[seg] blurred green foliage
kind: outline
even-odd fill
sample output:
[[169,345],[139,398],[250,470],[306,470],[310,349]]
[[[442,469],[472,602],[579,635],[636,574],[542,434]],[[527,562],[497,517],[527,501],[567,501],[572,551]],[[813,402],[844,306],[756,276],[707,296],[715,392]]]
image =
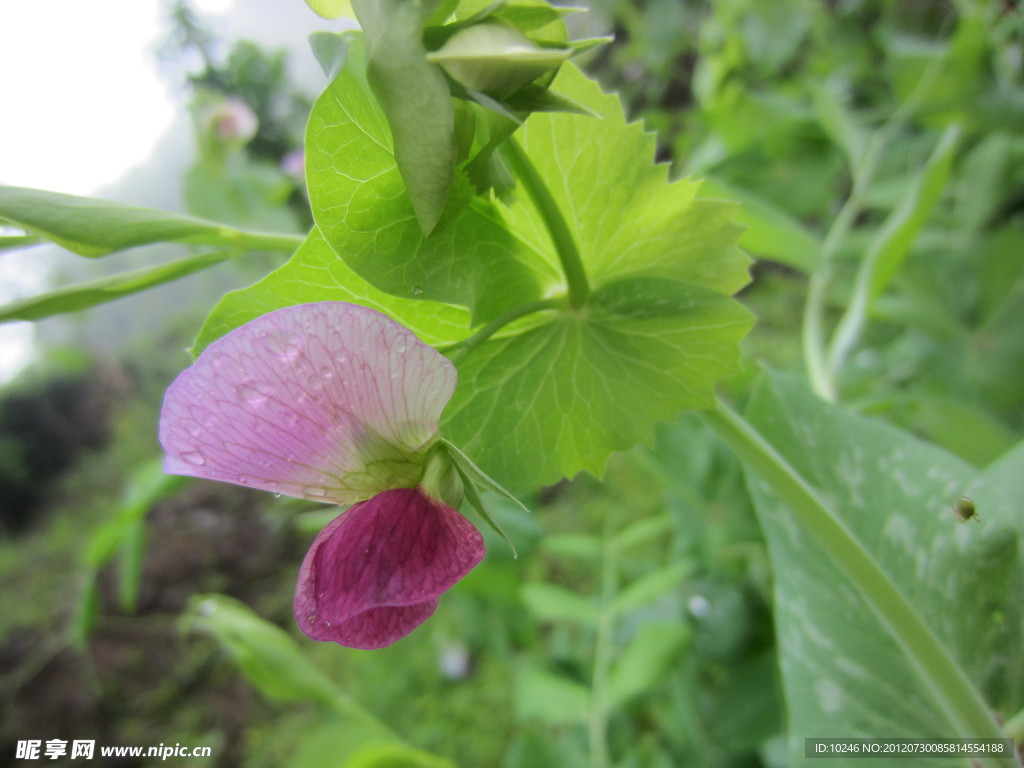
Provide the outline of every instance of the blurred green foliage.
[[[74,398],[85,398],[98,377],[59,371],[0,393],[0,478],[9,526],[21,530],[0,545],[0,695],[0,750],[27,736],[104,738],[109,742],[213,744],[216,766],[447,766],[786,766],[769,556],[737,462],[694,417],[660,428],[656,444],[615,457],[601,483],[587,475],[532,494],[529,515],[502,499],[485,499],[520,556],[488,532],[488,559],[446,596],[432,621],[393,648],[369,653],[305,641],[292,626],[290,603],[298,562],[324,516],[322,508],[202,483],[169,489],[136,476],[137,496],[122,496],[141,457],[158,455],[154,432],[162,390],[184,359],[185,331],[120,364],[129,386],[105,389],[99,435],[64,460],[75,441],[15,422],[29,413],[64,414],[51,400],[71,386]],[[1021,14],[1004,1],[900,3],[883,0],[600,0],[590,24],[617,34],[590,66],[659,137],[660,153],[679,173],[707,177],[705,194],[743,200],[744,246],[760,260],[743,299],[760,318],[747,346],[750,373],[728,382],[729,393],[743,392],[758,359],[789,372],[803,368],[800,333],[809,273],[829,251],[833,262],[824,308],[828,324],[839,322],[866,254],[886,243],[886,229],[951,125],[960,132],[947,174],[915,226],[838,382],[841,398],[855,408],[915,432],[977,467],[985,466],[1020,439],[1024,425],[1024,82]],[[244,45],[220,63],[208,34],[186,13],[175,47],[199,50],[206,67],[195,77],[197,116],[214,95],[242,98],[259,121],[256,137],[237,146],[200,131],[200,162],[189,172],[190,204],[197,213],[245,226],[276,210],[276,226],[299,231],[309,210],[276,164],[299,143],[307,103],[288,92],[283,55]]]

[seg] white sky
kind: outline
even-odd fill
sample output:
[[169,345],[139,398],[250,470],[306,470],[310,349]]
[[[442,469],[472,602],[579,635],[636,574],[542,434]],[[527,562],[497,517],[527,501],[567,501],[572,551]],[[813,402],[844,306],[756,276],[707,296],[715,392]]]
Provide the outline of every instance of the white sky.
[[[182,107],[175,103],[170,85],[157,72],[156,50],[166,33],[166,5],[158,0],[0,0],[0,71],[4,79],[0,92],[0,184],[32,187],[89,196],[146,159]],[[45,286],[45,274],[34,266],[31,251],[0,254],[0,302]],[[32,347],[32,329],[28,323],[0,325],[0,384],[28,362]],[[227,12],[232,0],[194,0],[193,7],[203,15]]]

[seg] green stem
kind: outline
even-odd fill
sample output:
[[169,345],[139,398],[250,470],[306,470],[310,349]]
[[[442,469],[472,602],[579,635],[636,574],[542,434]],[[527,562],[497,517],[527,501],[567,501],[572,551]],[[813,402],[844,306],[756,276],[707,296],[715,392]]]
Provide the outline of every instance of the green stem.
[[[916,673],[925,684],[959,736],[967,738],[1005,738],[983,699],[914,607],[891,581],[869,552],[796,471],[754,428],[721,403],[716,410],[702,413],[704,420],[735,453],[746,464],[768,483],[783,502],[857,589],[882,623],[903,649]],[[1007,767],[1017,765],[1013,759],[976,758],[982,765]]]
[[555,200],[537,170],[514,138],[509,138],[500,149],[501,154],[523,186],[527,194],[540,214],[550,235],[567,281],[569,302],[573,308],[578,309],[584,305],[590,292],[587,276],[573,235]]
[[607,736],[608,706],[606,699],[607,685],[612,658],[612,643],[615,613],[612,607],[618,586],[618,553],[616,544],[610,530],[610,516],[606,516],[602,540],[602,560],[600,606],[595,636],[594,658],[592,667],[591,698],[588,725],[588,739],[591,765],[595,768],[607,768],[610,764]]
[[[0,235],[0,252],[25,248],[44,242],[43,238],[39,236],[30,234],[23,234],[19,235]],[[0,222],[0,230],[4,227]]]
[[220,230],[216,239],[203,239],[201,235],[196,241],[208,244],[221,245],[227,243],[241,250],[254,250],[286,252],[290,253],[295,251],[305,240],[305,235],[299,235],[242,230],[225,227]]
[[850,301],[833,334],[826,365],[831,376],[837,376],[847,357],[856,344],[866,323],[869,310],[909,250],[914,239],[938,201],[949,175],[959,137],[959,128],[955,125],[947,129],[936,144],[925,167],[900,205],[890,216],[859,266]]
[[526,303],[509,310],[493,320],[472,335],[440,350],[453,362],[457,363],[473,350],[482,344],[508,324],[520,318],[543,310],[564,308],[565,303],[564,299],[547,299]]
[[819,263],[811,276],[803,319],[802,335],[805,363],[812,388],[820,397],[832,403],[837,400],[837,381],[839,370],[828,363],[824,327],[824,311],[836,253],[861,211],[864,196],[873,179],[883,152],[890,139],[910,117],[940,72],[940,60],[935,60],[925,71],[908,97],[880,128],[875,131],[860,162],[851,171],[853,181],[851,191],[829,229],[823,244]]
[[802,333],[805,362],[812,388],[820,397],[829,402],[835,402],[837,397],[835,380],[826,363],[826,348],[824,318],[828,287],[831,279],[836,253],[848,234],[861,209],[864,192],[872,180],[888,137],[888,133],[884,127],[874,134],[858,167],[853,172],[854,182],[850,193],[829,229],[822,246],[820,261],[811,276],[803,319]]
[[1007,720],[1003,727],[1003,730],[1007,737],[1012,738],[1018,744],[1024,741],[1024,711],[1023,709]]

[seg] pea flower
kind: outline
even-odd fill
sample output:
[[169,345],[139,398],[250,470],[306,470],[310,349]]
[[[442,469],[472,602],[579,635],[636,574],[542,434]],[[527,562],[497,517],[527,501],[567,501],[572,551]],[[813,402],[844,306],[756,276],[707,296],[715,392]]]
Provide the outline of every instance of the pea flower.
[[456,387],[456,370],[450,362],[407,329],[371,309],[338,301],[286,307],[258,318],[212,343],[166,392],[160,423],[160,440],[166,452],[166,472],[223,481],[307,499],[352,506],[327,525],[315,539],[301,566],[294,605],[297,624],[310,637],[362,649],[383,648],[408,634],[435,612],[439,597],[478,564],[485,554],[481,533],[454,508],[461,500],[461,485],[437,481],[446,471],[436,471],[440,415]]

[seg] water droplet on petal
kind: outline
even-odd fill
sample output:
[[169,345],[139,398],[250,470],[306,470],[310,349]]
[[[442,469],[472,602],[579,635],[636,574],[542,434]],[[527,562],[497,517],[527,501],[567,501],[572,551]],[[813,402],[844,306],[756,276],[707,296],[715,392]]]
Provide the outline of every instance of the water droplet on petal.
[[289,331],[284,334],[277,334],[269,338],[267,342],[267,348],[274,354],[283,360],[288,361],[295,359],[300,354],[303,343],[301,338],[295,331]]
[[243,400],[252,405],[258,405],[267,400],[267,394],[261,390],[259,384],[248,379],[237,387],[237,393]]
[[181,454],[181,458],[185,461],[196,466],[203,466],[206,462],[205,458],[198,452],[193,451]]
[[314,374],[308,377],[308,382],[309,386],[315,390],[322,389],[324,384],[322,376],[318,374]]
[[311,497],[320,498],[325,496],[326,492],[323,488],[315,487],[308,487],[306,490],[306,495]]
[[400,338],[396,343],[394,349],[395,353],[400,355],[405,353],[407,348],[407,343],[404,338]]
[[193,436],[197,436],[202,433],[202,429],[198,423],[190,421],[186,425],[186,430],[189,434]]

